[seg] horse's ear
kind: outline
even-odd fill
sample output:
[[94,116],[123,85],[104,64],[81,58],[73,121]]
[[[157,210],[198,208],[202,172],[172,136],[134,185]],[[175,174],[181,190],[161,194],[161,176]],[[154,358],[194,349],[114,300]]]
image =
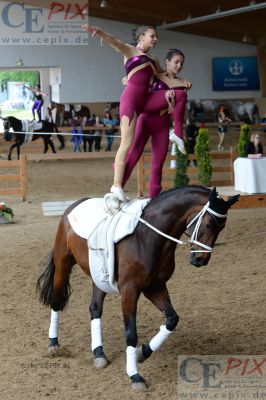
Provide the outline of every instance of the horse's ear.
[[240,194],[233,196],[228,199],[227,203],[229,207],[229,208],[239,200]]
[[213,187],[209,195],[209,200],[211,204],[217,197],[216,187]]

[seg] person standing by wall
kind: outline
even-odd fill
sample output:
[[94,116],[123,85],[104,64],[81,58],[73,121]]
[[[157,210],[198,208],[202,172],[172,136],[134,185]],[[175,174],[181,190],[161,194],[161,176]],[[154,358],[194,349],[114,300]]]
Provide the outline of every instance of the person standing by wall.
[[77,118],[73,118],[72,122],[71,120],[72,132],[72,136],[71,140],[73,148],[73,152],[81,152],[81,150],[80,146],[82,142],[82,129],[79,122]]
[[114,138],[114,135],[117,131],[117,129],[114,129],[111,127],[118,125],[118,120],[112,116],[111,112],[110,111],[106,111],[105,113],[105,117],[103,119],[103,123],[105,126],[112,128],[105,131],[107,132],[105,132],[107,139],[107,146],[105,150],[106,152],[111,151],[112,146]]
[[223,106],[222,106],[219,111],[218,114],[218,123],[217,132],[219,137],[219,141],[217,149],[219,150],[217,151],[223,151],[224,149],[224,141],[225,135],[227,132],[227,126],[223,125],[229,123],[233,121],[227,116],[227,111],[225,107]]
[[97,115],[95,118],[95,120],[94,127],[98,129],[96,129],[94,135],[95,145],[95,151],[98,152],[101,150],[102,131],[99,128],[104,126],[102,122],[100,121],[100,117]]
[[[196,144],[196,140],[198,133],[198,128],[193,120],[191,120],[188,118],[186,122],[187,123],[186,130],[186,135],[188,147],[188,154],[193,154],[195,153],[194,149]],[[193,163],[195,167],[197,164],[196,160],[193,160]],[[189,166],[190,162],[188,159],[188,164]]]

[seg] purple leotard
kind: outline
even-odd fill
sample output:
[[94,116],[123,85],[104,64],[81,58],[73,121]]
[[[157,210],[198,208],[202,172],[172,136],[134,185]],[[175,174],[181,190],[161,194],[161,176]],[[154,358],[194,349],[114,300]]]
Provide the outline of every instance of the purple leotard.
[[[151,137],[152,154],[151,171],[149,186],[149,197],[152,198],[159,194],[162,188],[161,183],[163,165],[168,151],[169,137],[170,116],[167,112],[160,116],[160,108],[156,105],[152,102],[149,106],[153,106],[156,110],[156,112],[144,113],[139,116],[136,127],[134,139],[126,158],[126,166],[122,184],[123,188],[128,180],[134,168],[142,154],[149,137]],[[180,122],[177,123],[179,127],[178,129],[182,129],[186,100],[186,92],[184,91],[184,87],[174,88],[177,102],[176,106],[177,110],[172,114],[178,116]],[[153,96],[158,93],[163,102],[164,109],[168,107],[167,101],[165,99],[165,91],[170,89],[169,88],[166,83],[156,78],[155,78],[151,88],[151,93],[148,101],[148,105],[151,97],[154,102]]]
[[150,83],[155,71],[156,62],[145,54],[131,57],[126,62],[125,67],[127,75],[137,67],[146,64],[144,67],[138,70],[129,77],[127,85],[124,90],[121,96],[120,101],[120,121],[124,115],[129,118],[129,123],[131,122],[135,114],[138,115],[143,111],[146,102],[148,98],[150,87]]
[[32,108],[33,119],[35,119],[35,111],[36,109],[37,113],[39,119],[39,123],[41,120],[41,108],[43,104],[43,97],[41,93],[38,94],[34,93],[35,100],[33,105]]
[[187,92],[185,86],[178,86],[170,88],[168,86],[166,83],[156,78],[152,86],[152,91],[145,105],[144,112],[147,113],[154,113],[159,112],[162,110],[168,109],[168,103],[165,96],[167,90],[174,90],[175,94],[175,105],[174,109],[172,113],[172,117],[174,122],[174,131],[177,136],[183,139],[183,122],[185,111],[186,104],[187,100]]

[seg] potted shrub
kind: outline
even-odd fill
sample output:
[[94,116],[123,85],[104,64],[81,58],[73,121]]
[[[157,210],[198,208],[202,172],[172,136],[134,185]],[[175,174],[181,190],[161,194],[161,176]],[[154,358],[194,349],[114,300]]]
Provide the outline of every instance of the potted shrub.
[[[180,152],[177,148],[177,146],[175,146],[176,152],[176,167],[174,181],[174,187],[182,187],[188,185],[189,179],[186,173],[187,171],[188,156],[186,153],[185,155]],[[185,141],[185,146],[187,147],[186,143]]]
[[241,125],[240,130],[240,135],[239,140],[237,144],[237,152],[239,157],[245,157],[245,149],[247,144],[249,140],[249,137],[250,125],[249,125],[245,123]]
[[206,128],[200,128],[199,131],[195,148],[195,153],[197,158],[198,174],[198,179],[200,183],[206,185],[210,185],[212,172],[211,157],[210,158],[209,142],[208,129]]

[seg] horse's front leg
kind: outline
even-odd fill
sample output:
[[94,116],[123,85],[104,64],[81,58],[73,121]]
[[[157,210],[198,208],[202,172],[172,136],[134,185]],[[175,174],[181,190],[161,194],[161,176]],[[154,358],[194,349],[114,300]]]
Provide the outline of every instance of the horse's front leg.
[[126,343],[127,347],[126,352],[126,369],[127,373],[131,380],[132,384],[132,388],[138,390],[142,390],[147,388],[144,378],[141,377],[138,371],[137,356],[137,344],[138,338],[136,325],[136,321],[137,303],[140,293],[132,286],[125,287],[124,285],[120,291],[121,297],[121,302],[122,310],[124,318],[125,329]]
[[144,295],[166,316],[166,324],[161,326],[159,331],[151,340],[148,344],[144,344],[137,349],[137,356],[138,362],[142,362],[149,358],[153,352],[159,349],[173,331],[178,324],[179,318],[172,305],[170,299],[168,291],[166,285],[157,288],[144,291]]
[[90,306],[91,322],[91,347],[94,357],[94,366],[97,368],[105,368],[109,363],[103,351],[102,338],[102,331],[101,320],[103,308],[103,304],[106,293],[101,290],[93,283],[93,294]]
[[49,138],[48,143],[50,146],[53,153],[56,153],[56,151],[53,141],[50,139]]
[[15,146],[16,148],[17,144],[12,144],[10,147],[8,155],[9,156],[7,157],[9,161],[10,160],[12,159],[12,152]]

